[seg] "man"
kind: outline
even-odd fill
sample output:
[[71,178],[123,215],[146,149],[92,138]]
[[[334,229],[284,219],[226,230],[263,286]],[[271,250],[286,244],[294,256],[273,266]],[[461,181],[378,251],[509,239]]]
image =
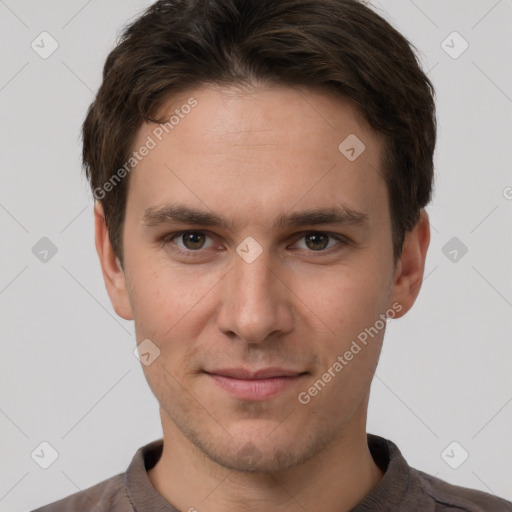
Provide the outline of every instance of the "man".
[[123,38],[106,60],[103,83],[83,125],[84,163],[95,198],[96,245],[106,286],[116,314],[134,322],[143,371],[159,405],[164,438],[139,449],[127,471],[39,511],[275,511],[512,511],[512,504],[490,494],[454,486],[409,467],[393,442],[365,433],[371,380],[378,361],[387,321],[405,315],[420,292],[430,235],[426,206],[431,197],[436,129],[433,87],[421,69],[408,42],[383,19],[357,0],[170,0],[157,2],[124,31]]

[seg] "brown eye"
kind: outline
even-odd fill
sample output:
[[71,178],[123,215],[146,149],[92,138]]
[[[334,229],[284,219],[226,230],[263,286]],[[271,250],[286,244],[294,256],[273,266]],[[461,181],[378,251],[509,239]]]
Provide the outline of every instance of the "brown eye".
[[305,232],[298,241],[294,244],[295,248],[310,252],[327,252],[337,246],[341,249],[343,246],[347,245],[345,238],[341,235],[313,231],[311,232]]
[[[216,244],[214,239],[206,233],[201,231],[182,231],[178,232],[170,233],[162,237],[163,247],[181,256],[196,257],[203,256],[207,253],[209,249],[215,248]],[[217,245],[217,249],[221,251],[221,248]]]
[[305,242],[307,247],[312,250],[322,250],[326,248],[329,243],[329,237],[327,234],[319,233],[312,233],[305,235]]
[[186,249],[193,250],[197,250],[202,248],[205,243],[206,237],[203,233],[195,232],[184,232],[181,236],[181,240]]

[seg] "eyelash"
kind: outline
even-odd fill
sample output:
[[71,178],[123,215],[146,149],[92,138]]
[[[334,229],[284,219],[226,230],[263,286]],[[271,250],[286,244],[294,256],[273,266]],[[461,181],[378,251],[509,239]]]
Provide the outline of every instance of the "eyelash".
[[[177,254],[192,258],[201,256],[202,249],[195,250],[184,250],[173,243],[173,240],[181,236],[186,233],[202,234],[212,238],[207,232],[198,230],[184,230],[182,231],[170,233],[161,238],[161,242],[164,247],[168,247],[171,243],[175,246],[171,249]],[[309,234],[318,234],[327,235],[328,237],[336,240],[338,244],[327,249],[316,251],[310,250],[306,252],[320,255],[323,254],[330,254],[332,250],[348,245],[351,242],[344,236],[332,233],[320,231],[303,231],[294,243],[295,244],[302,238]],[[297,250],[304,250],[302,249],[294,249]]]

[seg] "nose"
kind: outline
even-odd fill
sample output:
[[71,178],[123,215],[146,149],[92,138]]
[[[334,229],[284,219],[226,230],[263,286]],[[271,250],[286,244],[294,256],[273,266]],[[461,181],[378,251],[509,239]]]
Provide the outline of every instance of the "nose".
[[233,267],[223,282],[221,307],[217,319],[219,329],[226,335],[232,338],[238,338],[250,344],[258,344],[292,331],[293,325],[293,294],[280,274],[278,265],[272,263],[270,255],[265,251],[254,261],[248,263],[235,253]]

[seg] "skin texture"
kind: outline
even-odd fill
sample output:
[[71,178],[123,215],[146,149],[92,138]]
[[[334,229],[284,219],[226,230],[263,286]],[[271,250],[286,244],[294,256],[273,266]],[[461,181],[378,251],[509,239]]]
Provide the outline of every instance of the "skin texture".
[[[124,232],[124,271],[113,253],[100,204],[95,207],[96,244],[107,289],[117,315],[135,321],[137,344],[148,338],[160,349],[160,356],[143,371],[160,406],[165,448],[158,464],[148,474],[156,489],[179,510],[238,511],[351,510],[380,480],[382,473],[371,458],[366,442],[366,417],[371,380],[378,361],[385,327],[380,329],[307,404],[299,403],[298,394],[309,389],[351,346],[356,337],[395,304],[397,319],[411,308],[420,290],[430,235],[428,217],[424,210],[415,228],[407,233],[400,261],[394,267],[387,190],[380,172],[382,141],[348,101],[314,90],[263,85],[247,88],[205,86],[169,101],[160,112],[166,118],[193,96],[199,103],[135,168],[130,176]],[[278,367],[306,373],[277,395],[261,401],[236,398],[217,385],[205,371],[239,367],[249,368]],[[142,220],[145,210],[177,203],[226,217],[233,224],[228,228],[178,223],[147,227]],[[368,216],[367,226],[333,224],[274,227],[278,215],[314,209],[334,208],[343,204]],[[337,148],[350,133],[365,143],[365,151],[351,162]],[[263,251],[249,264],[235,250],[250,235]],[[345,236],[346,244],[329,237],[326,249],[316,250],[307,235],[315,232]],[[162,242],[163,236],[186,230],[200,230],[199,245],[185,245],[181,237]],[[134,147],[141,147],[156,127],[148,123],[141,126]]]

